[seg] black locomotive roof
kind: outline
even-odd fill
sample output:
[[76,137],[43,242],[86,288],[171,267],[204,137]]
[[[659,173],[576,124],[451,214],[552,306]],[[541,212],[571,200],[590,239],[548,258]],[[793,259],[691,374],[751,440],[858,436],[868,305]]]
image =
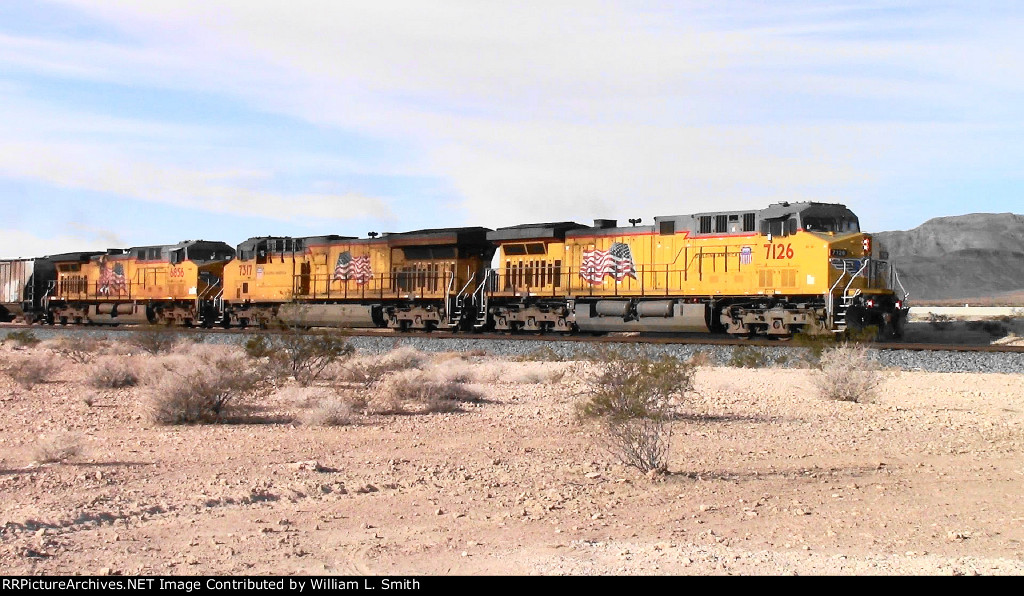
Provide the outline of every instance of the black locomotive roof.
[[55,262],[79,262],[84,263],[89,261],[92,257],[104,254],[104,251],[84,251],[82,252],[72,252],[49,255],[42,258]]
[[[348,240],[355,240],[357,237],[334,235],[318,235],[314,236],[297,237],[285,236],[265,236],[251,237],[239,244],[237,248],[240,254],[243,250],[247,252],[255,251],[258,245],[262,242],[283,242],[289,247],[288,252],[292,249],[299,250],[301,247],[313,245],[326,244],[337,241]],[[292,241],[290,244],[286,241]],[[277,250],[276,247],[272,250]]]
[[487,234],[487,240],[494,241],[514,240],[551,239],[562,240],[568,231],[587,227],[582,224],[567,221],[563,222],[541,223],[523,224],[500,228]]
[[492,231],[488,228],[480,227],[461,227],[457,228],[426,229],[397,233],[384,233],[383,236],[392,246],[443,244],[456,244],[460,245],[473,244],[483,245],[487,243],[487,233]]

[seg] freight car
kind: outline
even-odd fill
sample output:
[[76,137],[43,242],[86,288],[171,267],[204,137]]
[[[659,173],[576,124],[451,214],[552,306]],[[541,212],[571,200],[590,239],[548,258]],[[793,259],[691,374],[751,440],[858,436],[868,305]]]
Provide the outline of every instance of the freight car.
[[422,230],[363,238],[335,236],[250,238],[238,246],[237,258],[227,267],[224,280],[224,314],[221,321],[224,326],[279,323],[302,326],[389,327],[401,330],[457,329],[467,327],[475,313],[469,300],[477,289],[495,248],[486,239],[487,229],[475,227]]
[[216,306],[221,295],[224,264],[234,257],[235,249],[222,242],[196,240],[170,245],[145,246],[126,249],[111,249],[103,253],[72,253],[51,258],[56,268],[56,276],[46,307],[46,317],[49,322],[102,324],[149,323],[189,325],[214,321],[218,315]]
[[897,280],[884,255],[876,252],[870,236],[860,232],[858,218],[842,204],[778,203],[762,210],[727,211],[656,217],[653,225],[619,227],[614,220],[595,220],[593,227],[570,222],[522,225],[498,229],[487,236],[498,248],[496,267],[490,270],[479,299],[481,315],[476,327],[512,331],[624,331],[723,332],[735,335],[788,336],[798,332],[832,332],[876,326],[885,337],[900,335],[907,310],[892,288]]

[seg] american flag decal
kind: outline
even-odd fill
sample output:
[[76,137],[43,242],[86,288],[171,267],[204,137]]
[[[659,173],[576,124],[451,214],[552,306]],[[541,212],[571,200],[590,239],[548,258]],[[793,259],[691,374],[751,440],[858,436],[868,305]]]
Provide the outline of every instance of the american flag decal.
[[610,275],[618,282],[628,276],[636,280],[635,269],[630,247],[626,244],[615,242],[607,251],[599,250],[584,250],[580,274],[585,280],[592,284],[600,284],[606,275]]
[[752,248],[749,246],[743,246],[740,251],[739,262],[743,265],[747,265],[752,264],[753,257],[752,252]]
[[123,263],[116,263],[111,266],[106,264],[103,265],[97,285],[97,294],[107,295],[114,293],[120,294],[127,292],[127,284],[124,275]]
[[373,274],[370,264],[370,260],[368,256],[357,257],[353,258],[348,250],[339,255],[334,272],[333,281],[343,281],[354,280],[361,286],[373,278]]

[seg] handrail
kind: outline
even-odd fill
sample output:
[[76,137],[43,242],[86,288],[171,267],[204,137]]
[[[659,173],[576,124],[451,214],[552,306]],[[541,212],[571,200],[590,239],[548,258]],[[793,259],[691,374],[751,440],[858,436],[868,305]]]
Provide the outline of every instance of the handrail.
[[[851,276],[850,280],[844,288],[843,294],[846,295],[848,292],[850,287],[856,278],[861,276],[861,272],[863,272],[868,266],[872,259],[868,258],[863,260],[864,262],[859,270],[855,274]],[[845,264],[844,267],[845,270]]]
[[892,269],[893,276],[896,282],[899,286],[903,293],[903,301],[906,302],[909,298],[909,292],[905,288],[902,283],[899,277],[898,271],[893,264]]

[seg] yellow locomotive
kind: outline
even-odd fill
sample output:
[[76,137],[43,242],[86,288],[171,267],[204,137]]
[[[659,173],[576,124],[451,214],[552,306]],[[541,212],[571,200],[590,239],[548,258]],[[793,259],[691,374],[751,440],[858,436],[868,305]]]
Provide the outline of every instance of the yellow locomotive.
[[655,217],[652,225],[618,226],[614,220],[595,220],[593,227],[571,222],[526,224],[493,230],[477,227],[433,229],[357,237],[331,236],[249,238],[234,249],[224,243],[199,241],[94,253],[71,253],[47,258],[56,274],[44,299],[16,297],[21,310],[38,308],[49,322],[107,323],[138,322],[240,326],[278,323],[306,326],[553,332],[665,331],[722,332],[737,335],[788,336],[798,332],[831,332],[875,326],[887,337],[900,335],[907,310],[895,289],[899,277],[868,234],[860,232],[858,218],[842,204],[778,203],[761,210],[726,211]]
[[559,331],[709,331],[743,335],[787,336],[799,331],[824,332],[875,325],[887,336],[899,335],[907,311],[892,288],[897,281],[885,258],[874,253],[870,235],[860,232],[858,218],[842,204],[805,203],[778,203],[765,209],[656,217],[653,225],[620,227],[612,220],[596,220],[592,228],[571,222],[523,225],[498,229],[487,236],[499,248],[483,292],[478,327],[492,326],[498,330]]
[[229,265],[225,273],[224,316],[222,320],[225,325],[269,324],[273,322],[302,326],[387,327],[398,329],[458,329],[472,322],[469,301],[475,292],[494,249],[486,240],[487,229],[471,227],[422,230],[363,238],[335,236],[250,238],[238,246],[238,259]]
[[56,269],[56,276],[48,298],[48,317],[51,322],[112,324],[125,323],[149,323],[189,325],[210,322],[217,317],[216,307],[221,291],[224,266],[234,255],[234,248],[222,242],[195,240],[172,245],[149,246],[126,249],[111,249],[103,253],[71,253],[51,257]]

